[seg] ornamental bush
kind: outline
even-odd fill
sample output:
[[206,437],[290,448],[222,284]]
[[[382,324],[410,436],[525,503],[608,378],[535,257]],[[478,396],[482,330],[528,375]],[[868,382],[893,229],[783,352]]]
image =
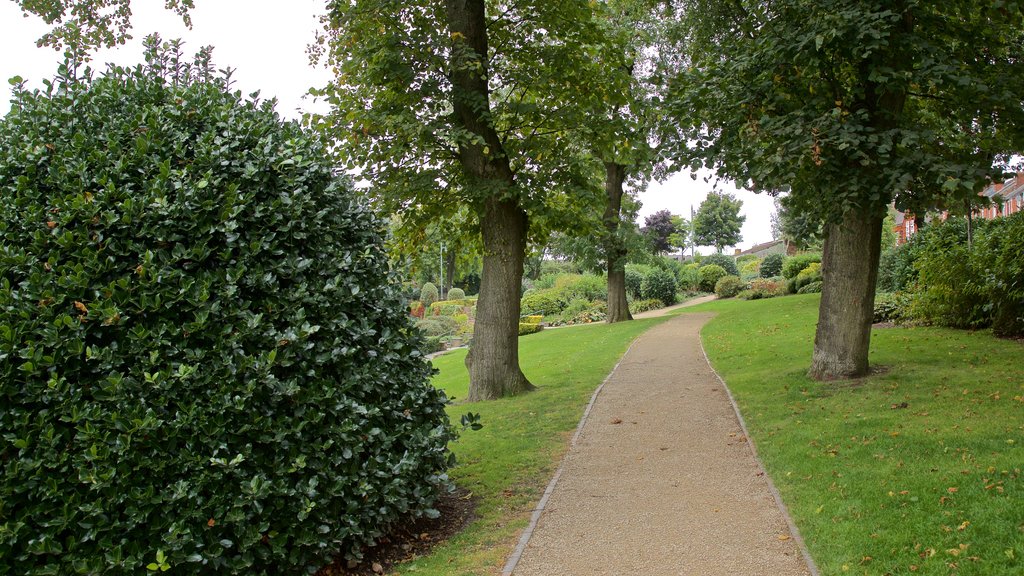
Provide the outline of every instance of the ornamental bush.
[[773,278],[781,275],[785,257],[783,254],[774,253],[765,256],[760,265],[759,273],[762,278]]
[[821,262],[821,253],[804,253],[786,259],[782,267],[782,276],[787,279],[795,278],[797,275],[811,264]]
[[521,311],[523,314],[552,315],[559,313],[562,309],[564,305],[559,300],[557,291],[552,288],[551,289],[533,290],[526,293],[521,300]]
[[625,267],[625,287],[628,296],[632,298],[637,299],[641,297],[641,288],[644,278],[654,269],[651,266],[638,264],[627,264]]
[[100,78],[58,79],[40,93],[15,85],[12,109],[0,122],[0,506],[0,574],[70,574],[139,575],[159,557],[172,574],[281,574],[313,571],[339,553],[355,556],[401,518],[437,514],[431,509],[451,461],[447,446],[453,435],[445,413],[446,396],[429,385],[431,369],[419,353],[420,338],[404,311],[400,282],[390,274],[379,222],[335,173],[326,151],[292,122],[282,122],[270,103],[258,104],[228,92],[226,79],[210,77],[208,59],[192,68],[178,62],[173,83],[161,75],[169,50],[149,40],[147,67],[112,70]]
[[732,257],[722,254],[715,253],[702,258],[700,265],[702,267],[712,265],[716,265],[721,267],[730,275],[739,276],[739,271],[736,262]]
[[642,299],[655,299],[659,300],[667,306],[677,303],[677,288],[674,274],[668,270],[654,269],[644,278],[641,288],[641,293]]
[[426,282],[421,288],[419,300],[421,301],[424,306],[429,308],[433,303],[439,300],[439,292],[437,286],[430,282]]
[[716,282],[715,289],[715,293],[718,298],[722,299],[734,297],[747,287],[745,283],[737,276],[727,275],[721,278]]
[[649,299],[645,300],[637,300],[631,303],[629,306],[631,313],[637,314],[648,311],[660,309],[665,307],[665,304],[661,300],[655,299]]
[[737,296],[742,299],[752,300],[776,297],[785,294],[785,285],[780,282],[762,278],[751,281],[748,289],[741,292]]
[[678,275],[678,283],[681,289],[685,291],[695,291],[699,290],[700,279],[698,271],[700,265],[693,263],[682,266]]
[[720,266],[711,264],[698,269],[698,286],[701,291],[706,292],[713,292],[717,281],[728,274],[725,269]]
[[456,287],[450,289],[447,295],[447,300],[464,300],[466,297],[465,292],[461,289]]

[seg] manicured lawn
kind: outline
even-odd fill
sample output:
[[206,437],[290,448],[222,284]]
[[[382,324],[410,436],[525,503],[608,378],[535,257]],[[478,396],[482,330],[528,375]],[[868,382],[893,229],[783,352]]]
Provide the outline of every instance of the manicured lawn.
[[819,299],[818,294],[748,302],[731,300],[690,309],[720,313],[705,329],[702,338],[714,365],[736,396],[764,463],[790,509],[823,575],[863,574],[1022,575],[1024,569],[1024,344],[993,338],[989,333],[927,328],[876,329],[872,336],[871,362],[880,373],[854,382],[818,383],[804,376],[810,360]]
[[470,575],[474,576],[499,573],[566,450],[568,442],[593,392],[611,371],[630,344],[638,335],[664,319],[651,319],[610,325],[602,324],[550,330],[520,338],[521,363],[525,374],[540,389],[525,395],[485,403],[460,404],[467,397],[468,375],[464,366],[465,350],[457,351],[434,360],[434,364],[440,371],[433,381],[458,403],[448,408],[453,422],[468,411],[480,414],[484,429],[468,432],[452,447],[460,463],[450,473],[458,485],[471,491],[479,500],[477,511],[478,519],[459,535],[438,547],[431,555],[395,568],[394,574]]

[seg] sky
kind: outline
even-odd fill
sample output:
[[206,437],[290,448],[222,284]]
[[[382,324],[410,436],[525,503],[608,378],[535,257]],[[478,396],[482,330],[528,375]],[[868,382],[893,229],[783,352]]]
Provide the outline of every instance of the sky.
[[[279,113],[293,119],[305,111],[322,110],[323,104],[302,97],[310,87],[323,85],[329,77],[329,71],[309,65],[306,49],[318,25],[316,17],[323,5],[323,0],[290,0],[286,11],[278,0],[200,0],[192,12],[193,28],[188,30],[176,15],[162,8],[163,2],[152,0],[136,0],[132,3],[134,40],[115,50],[102,50],[93,59],[95,69],[103,69],[108,62],[131,66],[141,61],[141,39],[151,32],[157,32],[165,39],[182,38],[188,55],[207,45],[214,46],[214,62],[217,66],[234,68],[235,87],[246,94],[259,90],[263,99],[277,97]],[[23,77],[31,88],[40,88],[42,80],[53,77],[62,56],[51,48],[36,48],[35,43],[49,28],[35,15],[25,19],[14,1],[0,0],[0,102],[0,115],[9,111],[10,87],[5,80],[17,75]],[[692,207],[695,211],[715,185],[715,179],[705,182],[704,173],[694,180],[687,172],[677,174],[663,182],[652,182],[639,197],[642,205],[637,219],[642,227],[644,217],[663,209],[688,218]],[[720,182],[717,189],[732,193],[743,202],[741,213],[746,219],[741,232],[743,240],[736,246],[743,249],[771,240],[770,216],[774,209],[772,197],[736,189],[731,182]],[[704,248],[699,252],[708,253],[714,249]]]

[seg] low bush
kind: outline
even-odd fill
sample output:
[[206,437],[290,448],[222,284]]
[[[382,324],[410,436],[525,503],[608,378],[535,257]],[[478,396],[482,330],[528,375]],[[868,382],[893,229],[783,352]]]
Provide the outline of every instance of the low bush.
[[419,300],[423,303],[424,306],[429,308],[434,302],[438,301],[439,297],[438,288],[433,283],[427,282],[421,287]]
[[543,315],[529,315],[522,318],[521,321],[524,323],[535,324],[539,324],[543,319]]
[[536,333],[541,331],[543,328],[542,324],[536,323],[520,322],[518,332],[519,336],[522,336]]
[[797,294],[821,293],[822,289],[822,281],[818,280],[814,280],[802,286],[797,290]]
[[606,320],[607,314],[607,305],[603,300],[587,301],[582,299],[578,299],[571,302],[566,309],[553,319],[551,323],[555,325],[562,325],[588,323],[602,321]]
[[575,299],[582,299],[590,301],[607,299],[607,281],[605,277],[592,274],[579,275],[575,274],[568,274],[557,277],[553,287],[564,306]]
[[878,323],[884,322],[901,323],[908,321],[912,318],[912,302],[913,298],[911,294],[902,292],[890,293],[880,292],[875,294],[873,322]]
[[767,255],[761,262],[759,270],[759,275],[763,278],[773,278],[781,275],[785,259],[785,255],[776,253]]
[[410,315],[416,318],[423,318],[425,314],[425,308],[421,301],[413,301],[410,305]]
[[795,277],[808,266],[813,263],[821,263],[821,253],[804,253],[786,259],[783,264],[781,272],[783,277],[787,279],[791,279]]
[[523,297],[521,301],[521,312],[524,314],[533,314],[545,316],[558,314],[562,310],[563,306],[555,289],[549,288],[550,289],[532,290],[527,292]]
[[699,264],[691,263],[685,265],[681,268],[677,277],[680,289],[687,292],[700,290]]
[[914,267],[921,235],[916,233],[909,242],[884,251],[880,255],[878,275],[876,290],[883,292],[892,292],[905,291],[912,288],[917,279],[917,272]]
[[430,314],[435,316],[439,315],[446,316],[451,316],[464,313],[466,307],[464,301],[458,301],[445,300],[441,301],[437,301],[430,305]]
[[641,295],[642,299],[656,299],[661,301],[666,305],[673,305],[677,300],[677,287],[675,277],[669,270],[654,269],[645,277],[641,289]]
[[653,270],[652,266],[633,264],[627,264],[625,268],[625,282],[627,295],[632,298],[641,298],[641,288],[644,278]]
[[715,286],[720,279],[728,274],[725,269],[719,266],[713,264],[700,267],[698,271],[698,288],[704,292],[713,292]]
[[445,413],[445,396],[429,384],[431,369],[418,350],[423,341],[404,311],[405,302],[384,250],[381,223],[336,173],[328,152],[295,123],[282,122],[270,103],[246,101],[221,78],[211,77],[208,63],[175,62],[174,79],[159,76],[174,52],[148,40],[146,66],[112,70],[102,77],[52,82],[41,93],[14,86],[12,109],[0,122],[0,443],[0,575],[140,574],[153,562],[177,575],[311,573],[337,555],[357,555],[400,520],[430,514],[450,461],[447,445],[454,438]]
[[756,279],[750,282],[748,289],[741,292],[737,297],[748,300],[754,300],[774,297],[784,295],[786,291],[784,283],[777,281],[766,279]]
[[735,257],[735,262],[737,266],[741,268],[745,265],[749,265],[750,262],[759,262],[761,258],[754,254],[746,254]]
[[820,282],[823,278],[820,263],[813,262],[798,273],[794,280],[797,290],[813,282]]
[[661,300],[655,299],[647,299],[643,300],[637,300],[632,302],[629,306],[631,313],[637,314],[648,311],[660,309],[665,307],[665,305]]
[[455,287],[449,290],[447,297],[448,300],[465,300],[466,296],[465,292],[460,288]]
[[452,316],[428,316],[420,320],[416,321],[415,325],[419,329],[427,336],[438,336],[449,337],[455,335],[459,330],[459,321]]
[[737,276],[731,275],[725,275],[716,282],[715,289],[715,293],[718,298],[722,299],[735,297],[742,290],[746,288],[746,283]]
[[755,259],[747,261],[740,265],[740,277],[745,280],[752,280],[759,277],[761,260],[755,258]]
[[736,262],[733,257],[722,254],[715,253],[704,257],[699,265],[702,267],[713,265],[721,266],[727,273],[729,275],[739,276],[740,273]]

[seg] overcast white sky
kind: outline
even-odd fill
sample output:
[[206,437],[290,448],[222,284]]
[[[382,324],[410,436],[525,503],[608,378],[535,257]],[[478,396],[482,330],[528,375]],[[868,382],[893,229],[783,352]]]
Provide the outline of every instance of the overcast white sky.
[[[327,70],[311,68],[305,50],[317,26],[316,15],[323,7],[323,0],[291,0],[287,3],[271,0],[200,0],[192,14],[193,30],[186,29],[178,17],[162,8],[163,2],[152,0],[136,0],[132,4],[134,41],[114,51],[103,51],[94,58],[94,68],[102,69],[108,61],[127,66],[141,60],[141,38],[152,32],[159,32],[164,39],[182,38],[189,55],[206,45],[214,45],[214,61],[217,66],[235,68],[236,88],[247,94],[260,89],[263,98],[278,97],[278,109],[284,116],[297,117],[297,110],[309,110],[314,103],[302,97],[310,87],[322,85],[328,77]],[[18,74],[26,79],[31,87],[40,87],[42,80],[53,76],[61,56],[51,49],[35,48],[35,42],[48,28],[37,17],[24,18],[15,3],[9,0],[0,0],[0,99],[0,115],[9,111],[10,87],[5,80]],[[687,173],[677,175],[663,183],[652,182],[640,199],[643,205],[639,215],[640,225],[648,214],[664,209],[688,218],[691,206],[696,209],[713,187],[714,181],[694,180]],[[742,213],[746,216],[740,249],[771,240],[769,217],[774,209],[771,197],[737,189],[726,182],[719,187],[736,195],[743,203]]]

